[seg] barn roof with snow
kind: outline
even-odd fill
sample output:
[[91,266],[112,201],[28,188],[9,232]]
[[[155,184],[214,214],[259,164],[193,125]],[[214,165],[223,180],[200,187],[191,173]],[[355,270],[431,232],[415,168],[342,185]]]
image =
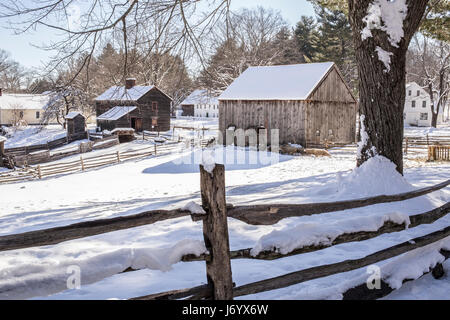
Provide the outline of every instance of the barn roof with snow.
[[192,92],[180,105],[188,105],[207,104],[214,105],[214,104],[218,105],[218,99],[209,93],[208,90],[203,89],[199,89]]
[[155,87],[156,86],[135,86],[129,89],[124,86],[113,86],[107,90],[102,94],[95,99],[97,101],[106,101],[110,100],[117,101],[136,101],[139,99]]
[[5,94],[3,93],[0,97],[0,109],[11,110],[11,109],[36,110],[45,109],[49,101],[49,96],[42,94]]
[[69,112],[66,116],[65,118],[69,120],[73,119],[79,115],[83,116],[84,117],[81,113],[82,112],[75,111],[71,111],[73,112]]
[[267,66],[250,67],[244,72],[220,95],[219,100],[307,100],[333,68],[336,65],[332,62],[327,62],[323,63],[311,63],[291,65]]
[[137,106],[117,106],[97,117],[97,120],[115,121],[119,119],[133,111],[137,109]]

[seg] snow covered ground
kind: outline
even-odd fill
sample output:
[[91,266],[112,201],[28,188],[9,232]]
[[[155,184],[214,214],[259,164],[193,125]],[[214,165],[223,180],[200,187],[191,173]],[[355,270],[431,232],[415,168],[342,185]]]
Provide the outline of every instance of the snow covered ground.
[[12,148],[28,146],[34,145],[45,144],[50,141],[51,141],[66,137],[66,131],[59,125],[49,125],[42,129],[37,126],[29,126],[21,128],[12,128],[4,127],[7,131],[8,135],[10,135],[5,143],[5,148]]
[[[168,290],[186,288],[204,284],[206,279],[204,262],[177,263],[183,253],[198,254],[204,252],[201,222],[193,222],[187,217],[49,246],[0,253],[0,299],[23,298],[48,299],[124,299]],[[5,235],[65,225],[88,220],[123,216],[160,208],[180,208],[192,202],[200,203],[198,163],[189,164],[188,159],[203,159],[200,151],[153,157],[80,173],[21,183],[0,185],[0,235]],[[354,170],[356,148],[332,149],[333,158],[306,156],[299,157],[280,156],[278,163],[249,163],[259,153],[242,149],[226,151],[224,155],[234,154],[234,164],[226,164],[227,201],[232,204],[299,203],[331,201],[402,192],[439,183],[450,178],[450,163],[429,163],[406,160],[405,178],[399,176],[389,162],[377,158],[367,166]],[[274,244],[282,250],[288,250],[312,240],[301,236],[307,232],[318,241],[325,241],[323,234],[333,237],[340,232],[362,228],[371,229],[377,227],[382,220],[408,221],[408,216],[424,212],[448,202],[450,198],[450,187],[426,196],[401,202],[311,216],[285,219],[272,226],[251,226],[234,219],[229,219],[229,226],[231,250]],[[310,267],[363,257],[374,252],[440,229],[449,225],[450,217],[446,216],[430,225],[425,225],[361,242],[342,244],[323,250],[272,261],[232,260],[233,280],[239,285],[269,278]],[[242,298],[259,299],[339,299],[342,292],[366,278],[366,268]],[[436,253],[441,247],[450,248],[450,238],[433,247],[379,263],[385,277],[396,286],[403,276],[417,277],[442,257]],[[427,275],[416,281],[406,284],[387,298],[429,298],[450,299],[450,277],[438,281]],[[81,268],[81,289],[67,289],[66,281],[73,266]],[[139,271],[117,274],[130,266],[147,268]],[[123,144],[121,148],[130,148],[147,142],[135,141],[137,145]],[[408,268],[398,268],[397,259],[402,259],[400,265]],[[450,273],[450,267],[447,261],[444,265]]]

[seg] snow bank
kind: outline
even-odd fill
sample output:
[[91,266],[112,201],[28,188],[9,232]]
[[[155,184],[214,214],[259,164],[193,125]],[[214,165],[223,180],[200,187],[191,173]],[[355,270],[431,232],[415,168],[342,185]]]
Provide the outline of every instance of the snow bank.
[[386,264],[382,268],[382,277],[389,285],[392,289],[398,289],[403,285],[403,281],[407,279],[411,280],[415,280],[422,276],[423,274],[431,271],[438,263],[442,263],[446,258],[439,252],[442,248],[446,248],[450,247],[450,237],[439,242],[407,253]]
[[[82,254],[78,257],[67,257],[63,260],[59,261],[55,259],[46,260],[39,257],[47,255],[46,250],[30,250],[22,252],[20,266],[13,264],[6,268],[2,268],[0,279],[0,299],[24,299],[41,295],[47,295],[68,289],[67,282],[73,270],[79,270],[81,285],[90,284],[119,273],[129,268],[138,269],[146,269],[169,271],[172,265],[178,263],[184,255],[191,254],[198,256],[207,252],[203,241],[185,239],[168,248],[149,248],[145,247],[131,248],[122,248],[101,254],[90,254],[86,257]],[[28,263],[24,262],[28,259]]]
[[348,198],[351,196],[354,198],[358,198],[370,196],[395,194],[412,191],[414,188],[396,169],[396,165],[388,159],[382,156],[375,156],[368,160],[359,167],[355,168],[352,172],[345,176],[338,174],[337,183],[337,196]]
[[260,238],[250,253],[254,256],[258,255],[261,251],[274,251],[283,254],[287,254],[297,249],[309,246],[330,245],[339,236],[348,233],[352,233],[362,231],[376,231],[383,226],[385,222],[390,221],[399,224],[403,223],[408,227],[410,223],[409,216],[405,214],[397,212],[393,212],[384,215],[376,216],[359,217],[350,219],[340,220],[336,222],[327,224],[319,223],[303,223],[292,228],[286,228],[274,231]]

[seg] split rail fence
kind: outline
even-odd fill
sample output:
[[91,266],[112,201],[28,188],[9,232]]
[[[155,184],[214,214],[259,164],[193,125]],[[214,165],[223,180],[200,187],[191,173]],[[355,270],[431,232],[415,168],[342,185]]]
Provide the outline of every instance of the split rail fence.
[[[192,288],[171,291],[133,298],[139,300],[211,299],[218,300],[230,300],[236,297],[259,293],[284,288],[307,281],[359,269],[437,242],[450,236],[450,226],[424,236],[418,237],[397,245],[371,254],[363,258],[344,261],[326,265],[317,266],[268,279],[243,285],[237,287],[233,284],[231,265],[231,259],[248,259],[273,260],[320,250],[340,244],[371,239],[383,234],[398,232],[426,224],[431,224],[450,213],[450,201],[440,207],[427,212],[410,216],[410,225],[400,224],[388,221],[376,231],[369,232],[364,231],[342,234],[331,243],[301,247],[287,254],[281,254],[275,250],[262,252],[255,256],[251,255],[251,248],[230,251],[227,219],[233,218],[252,225],[272,225],[285,218],[314,215],[363,207],[376,204],[402,201],[425,195],[444,188],[450,185],[450,180],[428,187],[406,193],[327,203],[297,204],[271,204],[244,206],[235,206],[226,204],[225,185],[225,167],[217,164],[211,174],[200,165],[200,177],[202,206],[206,213],[201,216],[181,209],[171,210],[156,210],[129,216],[83,222],[66,226],[0,237],[0,252],[32,247],[53,245],[67,241],[147,225],[166,220],[190,216],[195,221],[202,221],[205,246],[209,253],[199,256],[187,255],[182,258],[183,262],[206,261],[206,284]],[[382,297],[393,291],[383,280],[381,290],[369,290],[365,283],[358,285],[344,293],[344,299],[374,299]],[[436,278],[442,276],[442,265],[438,264],[432,271]],[[450,256],[450,251],[440,250],[447,260]],[[121,273],[136,271],[129,268]]]
[[81,155],[79,159],[43,165],[31,166],[10,172],[0,173],[0,183],[8,183],[21,182],[31,180],[40,179],[51,176],[65,174],[80,172],[91,169],[99,168],[104,166],[121,163],[122,161],[141,159],[152,155],[156,155],[173,151],[178,148],[177,144],[173,144],[159,145],[155,145],[150,147],[142,148],[138,150],[122,151],[118,151],[101,155],[88,157],[84,157]]

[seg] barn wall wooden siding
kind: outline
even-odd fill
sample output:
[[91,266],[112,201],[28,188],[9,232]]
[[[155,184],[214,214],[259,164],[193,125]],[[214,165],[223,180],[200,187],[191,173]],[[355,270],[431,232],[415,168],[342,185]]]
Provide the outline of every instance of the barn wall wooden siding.
[[357,104],[337,70],[333,68],[306,100],[219,100],[219,128],[225,138],[227,127],[232,126],[245,130],[250,128],[261,127],[268,129],[269,135],[268,140],[270,144],[270,129],[279,129],[279,140],[281,144],[290,143],[297,143],[304,146],[313,145],[323,145],[326,141],[340,143],[351,143],[355,141],[356,133],[356,118]]
[[67,131],[69,136],[74,134],[81,133],[86,131],[86,123],[85,118],[84,116],[79,114],[80,115],[78,115],[72,119],[68,119],[67,122]]
[[[109,110],[117,106],[137,106],[137,109],[130,114],[121,118],[117,121],[102,122],[106,130],[111,130],[115,128],[126,127],[131,127],[131,117],[135,116],[143,119],[143,130],[150,131],[166,131],[170,130],[170,121],[171,99],[169,98],[156,88],[154,88],[136,101],[112,101],[114,100],[100,101],[96,101],[96,113],[97,117]],[[152,117],[158,117],[158,128],[152,128]],[[158,102],[158,111],[154,112],[152,109],[152,102]]]

